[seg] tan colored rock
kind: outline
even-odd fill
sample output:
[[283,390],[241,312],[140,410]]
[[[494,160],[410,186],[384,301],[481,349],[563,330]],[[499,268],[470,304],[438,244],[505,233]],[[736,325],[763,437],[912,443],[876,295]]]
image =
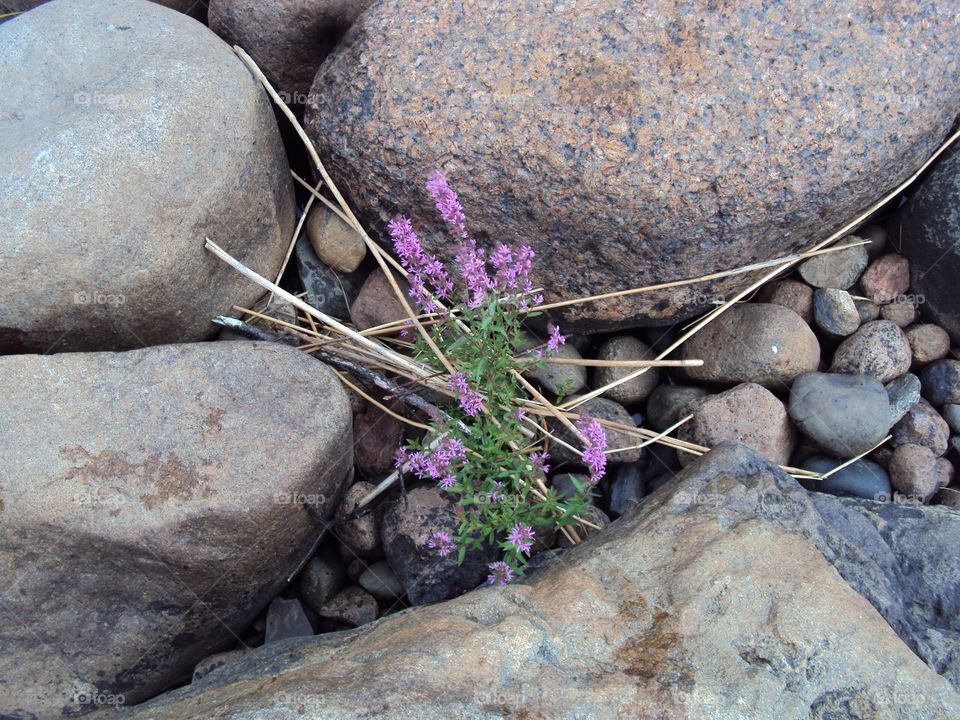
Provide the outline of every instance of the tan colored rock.
[[685,343],[682,350],[684,359],[700,359],[704,361],[703,366],[686,368],[687,374],[695,380],[723,383],[752,382],[780,390],[787,386],[797,375],[816,370],[820,360],[820,346],[816,336],[807,324],[794,311],[780,305],[757,303],[742,303],[730,308]]
[[924,365],[946,357],[950,350],[950,339],[948,333],[942,328],[933,324],[919,324],[908,328],[905,333],[911,348],[914,363],[918,365]]
[[[651,368],[642,374],[604,392],[602,396],[624,405],[633,405],[644,401],[659,383],[660,375],[658,368]],[[599,360],[652,360],[657,356],[646,344],[631,336],[622,335],[611,338],[603,343],[596,354]],[[633,373],[637,368],[608,368],[598,367],[594,373],[594,388],[599,388]]]
[[813,288],[803,282],[792,279],[785,279],[770,282],[763,286],[758,292],[755,298],[757,302],[781,305],[794,311],[808,324],[813,323]]
[[335,270],[347,273],[356,271],[366,255],[366,246],[359,234],[351,228],[333,212],[324,207],[315,207],[311,211],[306,222],[306,228],[309,240],[319,259]]
[[[744,383],[727,391],[692,402],[683,412],[693,412],[693,418],[678,429],[678,438],[711,448],[725,441],[741,442],[766,458],[780,465],[787,464],[797,441],[797,434],[783,403],[767,389],[754,383]],[[690,453],[678,452],[680,463],[685,466],[697,458]]]
[[347,550],[347,557],[358,556],[362,558],[373,558],[381,555],[379,530],[375,514],[371,512],[362,514],[357,517],[350,517],[356,512],[360,500],[374,490],[376,486],[364,481],[359,481],[350,486],[336,512],[336,519],[338,523],[333,532]]
[[[448,602],[392,616],[355,632],[311,639],[293,649],[263,648],[210,676],[205,684],[179,689],[129,712],[131,720],[180,720],[203,717],[299,719],[304,717],[430,720],[524,718],[777,718],[781,720],[857,717],[890,720],[934,720],[960,716],[960,695],[907,647],[870,603],[853,590],[810,542],[821,543],[823,553],[851,547],[845,539],[832,546],[816,533],[833,532],[809,494],[744,449],[727,447],[684,474],[592,540],[541,566],[526,581],[503,588],[486,588]],[[842,513],[848,505],[824,495],[821,500]],[[898,567],[899,555],[889,550],[883,561]],[[931,509],[945,524],[951,521],[950,511]]]
[[[386,276],[381,269],[377,268],[368,276],[350,310],[351,319],[358,329],[363,330],[388,323],[407,319],[408,317],[401,302],[397,297]],[[401,292],[406,293],[409,288],[405,280],[395,275]]]
[[187,676],[200,659],[233,646],[237,636],[277,594],[310,551],[343,492],[352,466],[349,404],[340,382],[327,367],[293,348],[271,343],[240,342],[171,345],[123,353],[72,353],[49,356],[21,355],[0,357],[0,436],[18,441],[0,443],[0,575],[0,605],[8,615],[0,656],[0,714],[19,708],[45,719],[79,711],[78,693],[123,694],[128,705],[147,699]]

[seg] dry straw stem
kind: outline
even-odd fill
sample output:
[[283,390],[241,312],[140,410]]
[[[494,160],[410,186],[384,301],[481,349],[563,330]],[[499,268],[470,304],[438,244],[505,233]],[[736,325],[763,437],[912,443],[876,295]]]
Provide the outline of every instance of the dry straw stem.
[[[303,211],[299,219],[289,244],[283,261],[274,281],[278,285],[288,265],[296,244],[306,220],[311,210],[314,201],[315,195],[311,194],[308,198]],[[317,183],[316,188],[318,191],[322,184],[322,181]],[[273,299],[272,293],[269,301]]]
[[[863,223],[874,213],[895,198],[914,182],[928,167],[960,137],[960,129],[949,136],[941,146],[907,179],[827,238],[817,244],[808,252],[784,262],[719,306],[705,316],[659,355],[658,359],[664,358],[741,299],[753,292],[783,272],[787,271],[803,258],[808,257],[849,234]],[[575,400],[560,406],[565,409],[571,409],[621,383],[626,382],[646,372],[647,368],[642,368],[615,382],[579,397]],[[845,250],[853,244],[840,247]],[[692,281],[681,281],[688,283]]]
[[825,479],[861,459],[874,451],[880,447],[885,443],[892,438],[892,435],[888,435],[873,447],[866,451],[848,460],[829,471],[822,474],[820,479]]
[[[566,358],[551,358],[547,361],[547,365],[570,365],[607,368],[620,368],[641,367],[645,368],[658,367],[697,367],[703,365],[703,360],[698,359],[678,360],[609,360]],[[514,358],[520,362],[527,358]]]

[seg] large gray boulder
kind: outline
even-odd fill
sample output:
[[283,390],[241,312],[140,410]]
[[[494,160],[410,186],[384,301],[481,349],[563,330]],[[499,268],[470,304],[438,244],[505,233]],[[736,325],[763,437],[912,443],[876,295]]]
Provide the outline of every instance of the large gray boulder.
[[227,45],[190,17],[145,0],[55,0],[0,25],[0,123],[0,279],[5,290],[0,308],[0,353],[122,349],[205,338],[216,331],[210,320],[235,304],[250,305],[263,291],[203,249],[207,235],[244,263],[269,277],[279,269],[295,222],[291,177],[272,109],[261,87]]
[[[408,214],[431,247],[448,257],[455,252],[422,186],[434,167],[443,167],[464,202],[469,226],[481,242],[522,238],[538,252],[534,275],[550,301],[699,276],[797,250],[825,237],[917,168],[946,135],[960,106],[960,25],[938,0],[891,4],[883,0],[694,2],[679,6],[673,0],[546,3],[537,1],[438,4],[432,0],[381,0],[364,13],[317,74],[306,113],[307,127],[333,176],[369,217],[383,222],[399,212]],[[597,329],[663,323],[710,309],[713,299],[745,284],[743,276],[706,284],[570,307],[559,313],[564,323]]]
[[336,506],[351,473],[352,441],[349,401],[337,378],[322,364],[287,346],[246,342],[155,347],[126,353],[0,356],[0,552],[2,639],[0,646],[0,717],[50,718],[90,711],[115,702],[137,703],[188,677],[198,660],[229,647],[302,562]]
[[[834,719],[871,718],[946,718],[960,715],[960,695],[897,637],[887,620],[953,640],[956,628],[957,560],[951,553],[926,554],[926,567],[909,566],[930,543],[953,542],[960,527],[960,514],[939,509],[932,517],[928,532],[911,539],[877,527],[896,519],[897,508],[809,494],[777,468],[741,446],[727,444],[717,448],[593,539],[536,569],[528,580],[503,588],[487,588],[439,605],[402,612],[355,631],[261,648],[209,673],[203,680],[134,709],[125,717],[158,720],[204,718],[452,718],[550,717],[559,718],[681,717]],[[889,602],[885,618],[853,588],[859,587],[876,602]],[[930,508],[906,510],[907,519]]]

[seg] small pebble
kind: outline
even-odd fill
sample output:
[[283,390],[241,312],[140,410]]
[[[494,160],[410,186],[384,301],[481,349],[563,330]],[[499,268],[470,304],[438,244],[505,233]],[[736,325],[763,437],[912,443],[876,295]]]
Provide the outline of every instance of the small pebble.
[[933,405],[938,406],[946,404],[960,404],[960,361],[949,359],[943,359],[932,363],[923,369],[920,376],[924,395]]
[[[604,392],[602,396],[625,405],[634,405],[646,399],[659,382],[660,376],[658,368],[651,368],[638,376]],[[611,337],[599,347],[596,359],[617,361],[630,360],[653,360],[655,355],[646,344],[631,336],[623,336]],[[594,372],[594,387],[598,388],[619,380],[635,372],[637,368],[609,368],[597,367]]]
[[779,305],[792,310],[808,324],[813,323],[813,289],[805,283],[792,279],[784,279],[770,282],[763,286],[757,294],[756,302]]
[[[798,269],[800,275],[807,283],[815,288],[846,290],[855,284],[868,265],[868,255],[866,246],[860,245],[845,250],[823,254],[811,258],[801,263]],[[846,244],[862,240],[854,234],[843,239],[839,244]]]
[[872,261],[883,254],[887,244],[887,234],[886,230],[883,226],[876,224],[871,224],[861,228],[857,231],[857,235],[871,242],[866,247],[869,260]]
[[359,584],[376,598],[391,601],[396,601],[401,599],[405,593],[403,586],[386,561],[378,561],[366,568],[359,578]]
[[917,404],[912,407],[892,429],[892,445],[896,447],[905,444],[915,444],[928,447],[937,457],[945,454],[949,448],[950,434],[949,426],[936,410],[925,400],[921,399]]
[[378,613],[378,605],[376,599],[367,591],[359,587],[351,586],[340,592],[326,604],[318,610],[318,614],[324,618],[359,626],[376,620]]
[[321,547],[313,558],[308,562],[300,576],[299,588],[301,597],[315,611],[341,590],[345,583],[345,568],[335,549],[326,544]]
[[857,308],[860,317],[861,325],[879,319],[881,306],[869,300],[855,299],[854,302]]
[[335,318],[346,319],[350,317],[351,305],[355,303],[363,281],[362,273],[339,273],[320,261],[307,238],[302,235],[295,244],[295,257],[301,282],[307,294],[306,301],[313,307]]
[[357,269],[365,257],[367,250],[365,243],[358,233],[349,227],[343,220],[330,210],[324,207],[314,207],[308,216],[306,223],[307,234],[312,247],[320,260],[335,270],[346,273],[351,273]]
[[[383,271],[377,267],[366,279],[350,307],[350,318],[359,330],[364,330],[393,322],[405,320],[408,316],[401,302],[398,298]],[[409,289],[405,279],[396,275],[396,279],[402,293],[406,294]],[[401,332],[399,326],[397,332]]]
[[[548,392],[555,396],[562,395],[566,396],[579,392],[587,386],[587,368],[581,365],[563,364],[554,364],[547,360],[545,366],[541,368],[532,368],[524,372],[524,376],[537,382]],[[559,346],[556,354],[556,358],[581,360],[582,356],[572,343],[567,342]],[[521,351],[540,346],[544,342],[528,333],[518,349]]]
[[960,433],[960,405],[949,403],[942,406],[941,411],[942,415],[949,425],[954,433]]
[[[877,463],[864,459],[860,459],[843,468],[822,481],[817,480],[805,481],[804,485],[810,489],[831,494],[853,496],[885,502],[892,498],[892,488],[887,471]],[[826,473],[841,465],[843,461],[823,456],[814,456],[804,461],[801,468],[820,473]]]
[[849,293],[845,290],[830,288],[826,289],[817,289],[814,294],[814,315],[817,326],[830,337],[846,337],[855,332],[860,325],[860,316],[855,304]]
[[908,292],[910,283],[909,261],[904,256],[896,254],[887,254],[881,256],[871,263],[862,276],[860,282],[866,296],[875,302],[883,304],[892,302]]
[[610,485],[608,509],[610,516],[614,518],[620,517],[631,508],[639,505],[645,494],[645,485],[642,475],[641,470],[636,463],[618,465],[614,468]]
[[902,329],[890,321],[880,320],[867,323],[840,344],[834,354],[830,371],[836,373],[872,375],[882,383],[886,383],[908,372],[911,366],[912,354],[909,343]]
[[[630,448],[609,453],[607,457],[609,464],[638,462],[643,456],[644,449],[635,447],[643,441],[639,438],[634,437],[623,432],[604,427],[604,433],[608,449]],[[603,397],[595,397],[580,406],[586,414],[599,420],[604,420],[631,427],[635,427],[630,415],[622,405]],[[556,443],[551,450],[551,455],[555,465],[565,462],[579,463],[581,458],[562,445]],[[581,444],[566,427],[552,420],[551,426],[560,439],[573,446],[579,448]]]
[[937,478],[938,484],[941,488],[949,486],[952,482],[955,476],[955,469],[953,463],[942,457],[938,457],[935,463],[935,474]]
[[882,384],[870,375],[849,374],[808,373],[795,380],[790,392],[789,415],[802,433],[839,458],[851,458],[869,450],[885,437],[890,427],[890,409],[887,391]]
[[913,407],[921,400],[921,384],[919,378],[911,373],[908,373],[886,384],[886,388],[890,404],[891,418],[891,425],[896,423]]
[[278,598],[272,600],[267,610],[265,637],[264,644],[269,644],[289,638],[310,636],[314,635],[314,631],[299,600]]
[[705,388],[694,386],[670,385],[660,385],[654,389],[647,401],[647,412],[649,424],[657,431],[663,431],[675,424],[682,416],[681,411],[691,402],[706,397],[709,393]]
[[897,490],[911,500],[923,503],[927,502],[939,488],[939,478],[935,470],[936,457],[930,449],[924,446],[912,444],[905,444],[897,447],[894,451],[888,467],[891,483]]
[[375,513],[370,512],[351,519],[347,520],[355,511],[360,500],[375,489],[375,485],[362,481],[355,483],[348,489],[335,514],[335,519],[338,523],[337,528],[337,536],[346,548],[352,553],[361,557],[377,557],[380,553],[380,538]]
[[941,488],[935,495],[932,502],[936,504],[941,505],[955,509],[960,511],[960,491],[952,488]]
[[912,324],[917,319],[917,309],[913,302],[905,299],[901,300],[882,306],[880,312],[881,317],[892,322],[901,328],[905,328]]
[[944,329],[934,324],[918,324],[906,329],[906,335],[912,351],[913,361],[916,365],[925,365],[948,356],[950,349],[950,337]]
[[576,485],[578,482],[583,488],[589,485],[589,475],[570,473],[558,473],[550,478],[549,485],[555,489],[560,497],[566,499],[570,499],[574,497],[578,491]]

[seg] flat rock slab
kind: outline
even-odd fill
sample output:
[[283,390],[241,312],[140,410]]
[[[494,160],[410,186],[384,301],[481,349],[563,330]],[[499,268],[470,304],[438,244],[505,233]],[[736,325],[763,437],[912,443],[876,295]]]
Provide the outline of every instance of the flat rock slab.
[[[735,3],[610,0],[558,3],[536,1],[438,4],[432,0],[381,0],[364,13],[319,70],[306,110],[306,126],[333,176],[371,219],[386,221],[399,212],[408,214],[430,248],[449,258],[455,252],[423,186],[432,169],[442,167],[463,201],[469,226],[481,242],[521,237],[536,250],[535,281],[552,299],[577,297],[703,275],[795,251],[827,236],[919,166],[946,136],[960,103],[956,69],[960,52],[960,32],[953,9],[939,2],[890,3],[885,0],[841,0],[831,3],[742,1]],[[664,323],[705,311],[711,298],[744,286],[743,277],[570,307],[557,315],[571,330],[580,325],[601,329]]]
[[[211,672],[201,681],[131,710],[125,717],[164,720],[195,718],[452,718],[548,717],[552,718],[697,717],[855,718],[940,718],[960,715],[960,694],[908,649],[874,607],[843,580],[819,552],[857,554],[834,525],[844,511],[870,541],[861,552],[890,549],[869,568],[875,584],[891,578],[911,559],[901,551],[911,543],[875,526],[873,505],[807,493],[781,471],[743,447],[727,444],[709,454],[592,540],[544,564],[525,581],[503,588],[487,588],[438,605],[399,613],[359,630],[259,649]],[[925,614],[917,601],[921,592],[957,590],[941,577],[904,575],[903,582],[917,582],[915,595],[890,598],[917,605],[907,620],[941,631],[943,617]],[[960,526],[960,513],[939,510],[920,542],[951,540]],[[956,560],[935,560],[929,572],[951,570]],[[898,508],[889,503],[879,510],[890,525]],[[930,510],[910,508],[908,518]]]
[[3,641],[0,645],[0,715],[23,711],[45,719],[95,709],[83,697],[123,695],[126,704],[141,701],[188,677],[198,660],[234,645],[236,637],[277,592],[305,556],[342,495],[352,466],[352,430],[348,397],[329,368],[292,348],[274,344],[234,342],[165,346],[123,353],[0,356],[0,469],[0,612],[3,616]]

